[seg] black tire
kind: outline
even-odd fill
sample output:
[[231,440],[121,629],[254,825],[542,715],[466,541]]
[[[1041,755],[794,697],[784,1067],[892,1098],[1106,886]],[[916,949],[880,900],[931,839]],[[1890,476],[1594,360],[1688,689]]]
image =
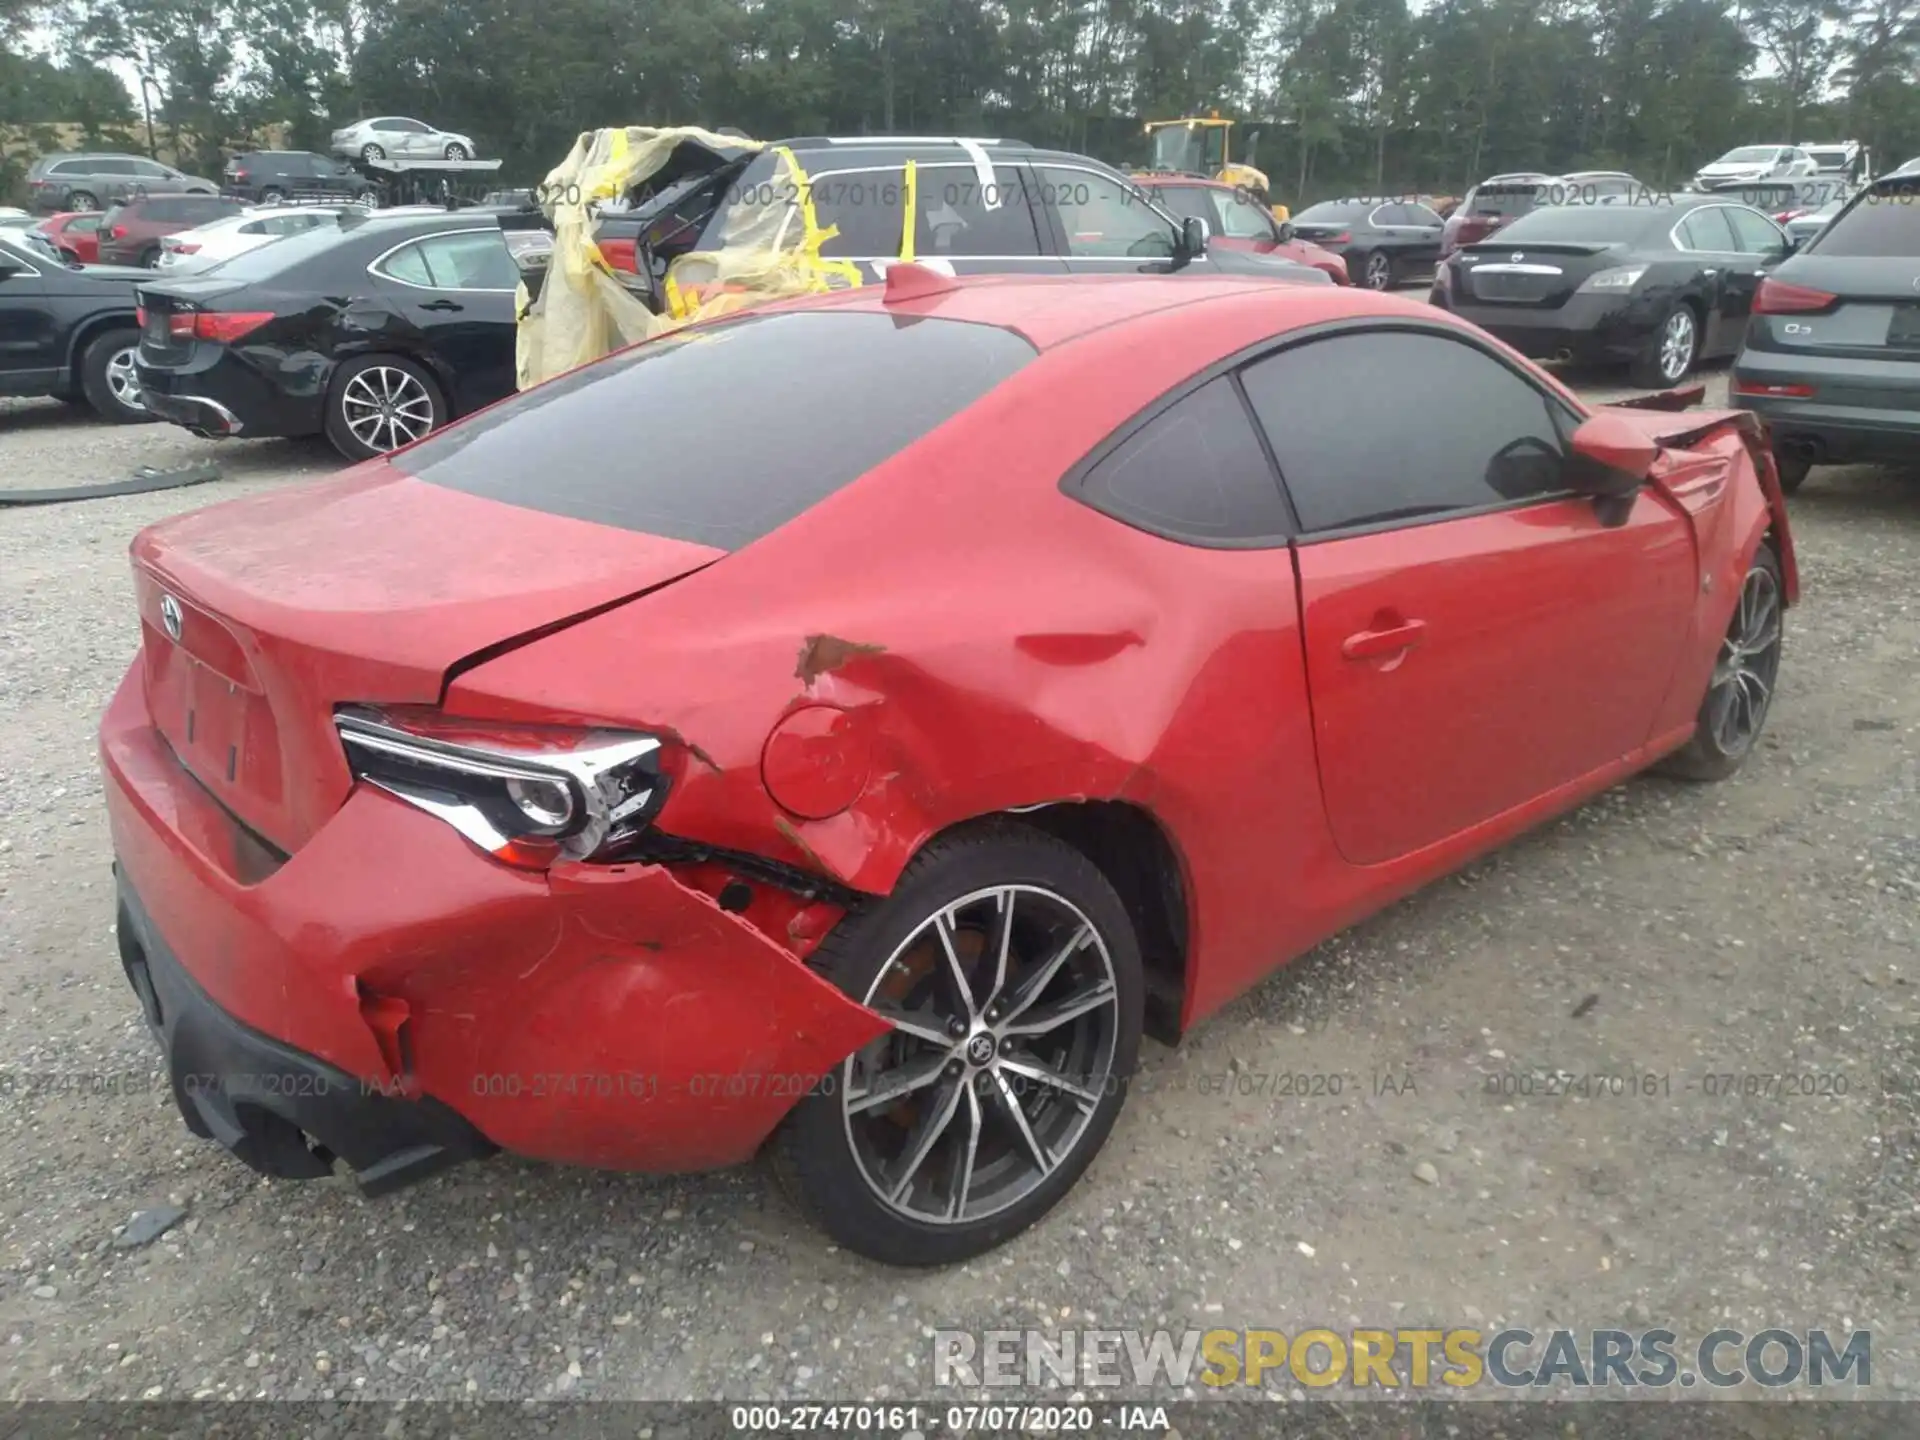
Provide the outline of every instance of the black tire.
[[[1700,351],[1700,317],[1686,302],[1677,302],[1665,311],[1648,341],[1633,361],[1630,370],[1631,383],[1646,388],[1669,388],[1679,383],[1698,363]],[[1684,356],[1675,361],[1666,348],[1672,331],[1683,323],[1687,337]]]
[[1775,455],[1776,466],[1782,492],[1788,495],[1795,493],[1805,481],[1812,467],[1811,460],[1803,456],[1784,455],[1776,449]]
[[140,252],[136,263],[141,267],[149,269],[157,269],[162,252],[160,245],[153,245]]
[[[426,427],[411,435],[415,440],[444,426],[451,417],[442,389],[430,372],[415,362],[395,355],[360,356],[339,367],[329,385],[325,424],[326,437],[342,455],[355,462],[391,452],[400,445],[387,442],[405,430],[415,429],[419,418],[426,418]],[[366,433],[367,400],[383,397],[397,397],[387,425],[372,428],[372,441],[355,432],[355,421]],[[425,398],[424,410],[417,402],[416,396]]]
[[[842,991],[866,1003],[878,1003],[882,985],[894,987],[902,1013],[927,1018],[934,1040],[897,1028],[845,1061],[789,1114],[770,1151],[774,1172],[797,1207],[841,1244],[867,1257],[904,1267],[953,1264],[983,1253],[1033,1225],[1064,1197],[1103,1146],[1120,1111],[1137,1058],[1145,996],[1139,946],[1125,907],[1104,874],[1076,849],[1042,832],[1008,822],[990,822],[937,840],[914,859],[890,895],[845,917],[811,958]],[[954,905],[953,951],[974,957],[966,1007],[978,1011],[970,1033],[941,1029],[938,1012],[916,1006],[914,997],[955,999],[959,984],[920,935]],[[894,1105],[848,1110],[889,1058],[913,1049],[919,1053],[885,1073],[891,1081],[930,1061],[933,1069]],[[1093,1007],[1030,1038],[1020,1033],[1023,1020],[1083,996],[1101,997]],[[1008,1075],[1028,1075],[1036,1064],[1083,1087],[1078,1098],[1032,1077],[1009,1089]],[[1004,990],[992,980],[997,928],[1004,922],[1011,938]],[[869,1159],[879,1172],[904,1171],[905,1192],[883,1200],[867,1169]],[[1079,940],[1067,962],[1033,960],[1069,952],[1060,936],[1081,937],[1083,927],[1098,943]],[[916,1200],[944,1206],[945,1218],[914,1218]],[[874,1136],[898,1135],[898,1152],[881,1156]],[[1070,1054],[1045,1051],[1071,1024]],[[1085,1025],[1104,1030],[1105,1038],[1081,1050]],[[999,1040],[974,1053],[988,1025]],[[985,923],[965,923],[982,906],[989,906]],[[911,1147],[925,1169],[904,1163]],[[1031,1084],[1038,1102],[1019,1098]],[[1017,1008],[1002,1014],[1007,995]]]
[[263,187],[260,193],[259,203],[263,205],[279,205],[286,199],[286,192],[279,187],[273,186]]
[[91,192],[81,191],[73,191],[67,197],[67,210],[75,212],[90,212],[100,209],[97,199]]
[[466,147],[456,142],[446,145],[442,157],[449,161],[459,162],[469,160],[472,156]]
[[1374,251],[1364,257],[1359,268],[1361,276],[1357,282],[1361,287],[1378,292],[1390,290],[1394,282],[1394,270],[1391,258],[1385,251]]
[[138,348],[140,333],[136,327],[111,329],[94,338],[85,348],[80,362],[80,379],[86,402],[101,418],[116,424],[150,423],[155,417],[141,404],[126,398],[126,377],[130,374],[131,356]]
[[370,142],[363,146],[360,153],[363,160],[368,161],[380,160],[386,158],[386,153],[383,147],[376,143]]
[[[1763,541],[1745,578],[1698,715],[1696,732],[1687,745],[1662,762],[1662,772],[1695,782],[1727,779],[1739,769],[1757,744],[1769,712],[1781,658],[1784,609],[1780,570],[1771,546]],[[1757,621],[1760,634],[1771,625],[1771,642],[1760,652],[1749,650]],[[1743,703],[1749,724],[1728,726],[1723,721],[1738,721]],[[1753,608],[1749,608],[1749,592],[1755,592]],[[1770,605],[1771,622],[1761,607]]]

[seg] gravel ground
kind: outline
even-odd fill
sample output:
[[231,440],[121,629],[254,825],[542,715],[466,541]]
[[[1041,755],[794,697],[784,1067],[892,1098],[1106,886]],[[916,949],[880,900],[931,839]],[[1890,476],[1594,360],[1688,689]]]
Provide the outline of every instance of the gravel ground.
[[[496,1159],[370,1204],[339,1183],[266,1183],[185,1131],[165,1094],[0,1096],[0,1386],[9,1397],[911,1397],[931,1394],[932,1328],[1552,1325],[1874,1329],[1873,1393],[1897,1397],[1920,1386],[1912,1264],[1920,1233],[1915,1101],[1920,1045],[1920,825],[1920,486],[1912,476],[1859,468],[1818,472],[1793,505],[1805,581],[1767,742],[1737,779],[1713,788],[1641,778],[1318,949],[1202,1027],[1179,1053],[1148,1045],[1143,1079],[1104,1156],[1050,1220],[997,1254],[944,1274],[893,1273],[833,1249],[797,1220],[757,1171],[665,1179],[580,1172]],[[167,427],[113,429],[49,403],[0,402],[0,485],[49,487],[212,456],[231,478],[171,493],[0,513],[0,697],[0,1063],[16,1076],[100,1072],[160,1078],[114,954],[107,837],[93,758],[93,724],[136,645],[124,548],[137,527],[171,513],[332,469],[327,450],[282,442],[203,443]],[[1578,1098],[1489,1094],[1489,1076],[1554,1072],[1667,1075],[1665,1094]],[[1707,1075],[1787,1072],[1837,1078],[1844,1097],[1713,1098]],[[1343,1094],[1310,1099],[1200,1093],[1202,1076],[1343,1074]],[[130,1216],[171,1204],[187,1214],[155,1242],[115,1245]]]

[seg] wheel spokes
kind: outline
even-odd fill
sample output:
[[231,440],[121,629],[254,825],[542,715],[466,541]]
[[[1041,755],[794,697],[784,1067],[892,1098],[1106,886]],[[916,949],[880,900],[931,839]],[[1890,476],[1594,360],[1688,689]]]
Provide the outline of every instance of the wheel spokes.
[[1006,1019],[1020,1016],[1029,1009],[1066,962],[1093,938],[1091,927],[1083,925],[1035,971],[1021,982],[1007,999],[1004,1008]]
[[1052,1172],[1058,1162],[1035,1134],[1017,1096],[1002,1074],[995,1070],[992,1075],[992,1094],[999,1102],[999,1107],[1016,1132],[1026,1153],[1042,1177]]
[[1043,1034],[1113,1001],[1116,994],[1112,982],[1103,978],[1090,987],[1047,1005],[1022,1012],[1019,1019],[1002,1027],[1007,1035],[1036,1035]]
[[979,1014],[965,967],[954,945],[954,925],[951,910],[938,913],[933,922],[944,960],[943,973],[952,992],[951,996],[957,1013],[972,1021]]
[[937,1018],[920,1011],[910,1011],[882,1003],[869,1003],[868,1008],[899,1031],[944,1049],[951,1048],[954,1038]]
[[1096,1092],[1039,1062],[1025,1057],[1005,1056],[998,1062],[1001,1070],[1035,1082],[1062,1093],[1089,1107],[1098,1103],[1099,1096]]
[[963,1216],[970,1194],[984,1119],[982,1109],[973,1086],[963,1086],[964,1101],[968,1116],[968,1137],[964,1146],[955,1147],[953,1171],[949,1183],[948,1219],[957,1220]]
[[846,1096],[846,1105],[849,1114],[858,1114],[889,1105],[936,1082],[945,1071],[950,1061],[946,1054],[935,1054],[901,1065],[874,1078],[864,1092]]
[[909,1134],[899,1173],[894,1177],[889,1199],[897,1204],[911,1187],[923,1163],[950,1123],[958,1108],[965,1086],[962,1081],[949,1080],[936,1091]]

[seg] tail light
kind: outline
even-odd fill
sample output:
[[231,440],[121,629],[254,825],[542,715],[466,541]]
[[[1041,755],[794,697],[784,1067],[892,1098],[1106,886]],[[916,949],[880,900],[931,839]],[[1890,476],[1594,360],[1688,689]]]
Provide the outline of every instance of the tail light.
[[191,254],[197,252],[202,246],[197,242],[184,242],[169,238],[164,244],[165,248],[173,252],[183,254]]
[[147,313],[144,306],[136,307],[136,323],[137,327],[144,329],[146,325],[147,317]]
[[599,243],[598,247],[602,256],[610,267],[630,273],[638,273],[637,243],[634,239],[610,238]]
[[1782,398],[1810,398],[1815,395],[1815,386],[1797,383],[1776,384],[1736,379],[1731,387],[1734,394]]
[[1316,242],[1325,245],[1337,245],[1349,243],[1352,237],[1350,231],[1343,231],[1323,241]]
[[1774,278],[1768,277],[1762,279],[1755,293],[1751,308],[1753,314],[1803,313],[1822,310],[1834,304],[1838,297],[1833,293],[1783,282]]
[[248,179],[250,172],[244,169],[235,169],[230,172],[233,179],[237,181],[244,181]]
[[193,339],[219,343],[231,343],[275,317],[272,312],[195,312],[169,315],[168,320],[169,336],[175,339]]
[[126,237],[128,230],[126,226],[122,225],[114,225],[109,232],[109,237],[115,239],[121,239]]
[[417,706],[381,710],[351,705],[336,712],[335,721],[353,775],[443,821],[481,849],[508,864],[541,870],[560,860],[608,860],[639,835],[664,803],[669,781],[659,768],[660,740],[635,732],[497,726],[465,722]]

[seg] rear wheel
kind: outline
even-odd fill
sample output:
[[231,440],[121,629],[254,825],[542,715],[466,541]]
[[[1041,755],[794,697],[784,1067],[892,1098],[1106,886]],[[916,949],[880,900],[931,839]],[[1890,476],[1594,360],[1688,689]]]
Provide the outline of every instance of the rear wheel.
[[1383,291],[1390,289],[1393,282],[1392,262],[1385,252],[1376,251],[1367,257],[1363,270],[1363,285],[1370,290]]
[[68,209],[77,212],[91,212],[99,209],[97,199],[91,192],[75,191],[68,196]]
[[137,263],[142,267],[152,269],[157,269],[162,252],[161,246],[155,245],[147,248],[140,252]]
[[83,353],[80,370],[83,395],[91,408],[109,422],[125,424],[149,422],[154,418],[144,405],[134,365],[140,334],[137,329],[129,327],[109,331],[90,342]]
[[385,454],[421,438],[446,423],[450,415],[439,385],[422,366],[398,356],[369,356],[356,359],[339,368],[329,389],[325,430],[330,441],[348,459],[359,460]]
[[1699,319],[1688,305],[1680,302],[1669,309],[1633,363],[1631,377],[1634,384],[1647,387],[1675,385],[1692,370],[1699,352]]
[[1748,572],[1720,648],[1692,740],[1664,763],[1663,770],[1681,778],[1704,781],[1725,779],[1737,771],[1758,740],[1770,710],[1782,652],[1784,602],[1779,566],[1769,545],[1762,543]]
[[1775,461],[1782,492],[1789,495],[1796,492],[1805,481],[1812,467],[1812,461],[1804,456],[1791,456],[1775,450]]
[[286,194],[284,190],[278,187],[270,186],[262,189],[259,202],[263,205],[279,205],[285,200]]
[[1071,1189],[1108,1137],[1135,1064],[1142,1022],[1143,984],[1138,943],[1123,904],[1104,875],[1080,852],[1050,836],[1009,823],[937,840],[912,863],[890,896],[844,919],[812,958],[844,992],[879,1011],[894,1027],[846,1060],[789,1116],[773,1151],[775,1171],[801,1208],[843,1245],[885,1263],[918,1266],[949,1264],[980,1254],[1036,1223]]

